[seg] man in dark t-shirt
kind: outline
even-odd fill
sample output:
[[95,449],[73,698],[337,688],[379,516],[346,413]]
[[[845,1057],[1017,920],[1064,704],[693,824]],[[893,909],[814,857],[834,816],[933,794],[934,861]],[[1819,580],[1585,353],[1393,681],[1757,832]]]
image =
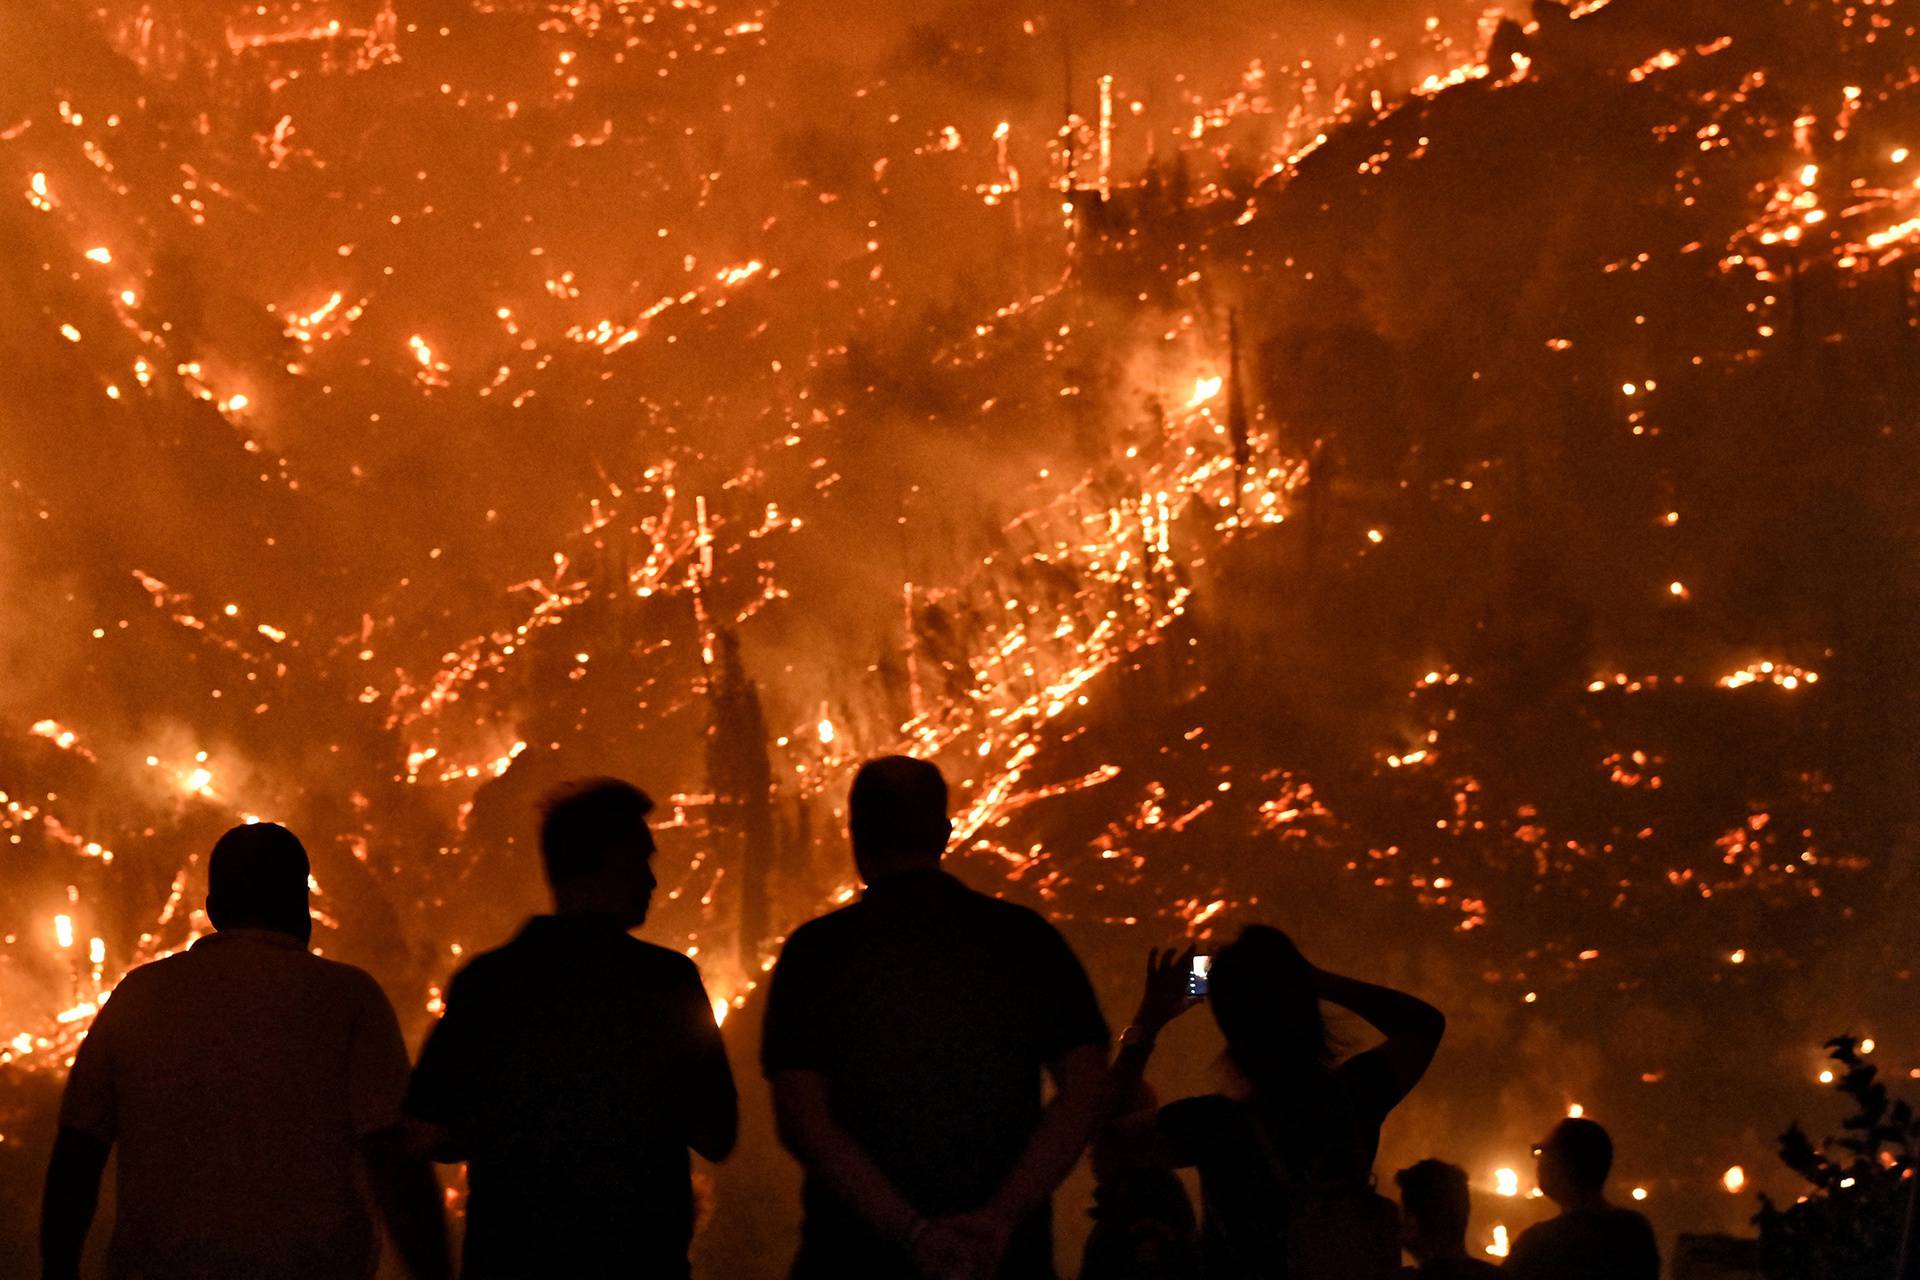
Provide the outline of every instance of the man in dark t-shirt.
[[549,803],[541,829],[542,849],[557,913],[533,919],[506,945],[478,957],[455,977],[447,993],[445,1014],[429,1036],[413,1075],[405,1110],[436,1159],[467,1162],[470,1194],[461,1274],[468,1280],[540,1277],[686,1277],[694,1214],[688,1149],[715,1161],[729,1154],[737,1134],[736,1094],[718,1028],[698,970],[687,957],[629,936],[644,918],[656,882],[648,864],[654,845],[645,821],[652,801],[627,783],[604,779],[578,785]]
[[1529,1280],[1658,1280],[1660,1264],[1656,1240],[1649,1222],[1639,1213],[1610,1204],[1603,1192],[1613,1159],[1612,1141],[1603,1126],[1584,1117],[1562,1120],[1536,1150],[1538,1186],[1562,1209],[1556,1217],[1525,1230],[1514,1243],[1502,1271]]
[[[786,945],[772,980],[763,1039],[763,1066],[773,1085],[781,1139],[806,1168],[802,1244],[792,1272],[796,1278],[859,1276],[868,1280],[958,1273],[1044,1279],[1053,1275],[1049,1196],[1082,1152],[1098,1119],[1108,1031],[1084,971],[1061,936],[1037,914],[966,888],[938,867],[951,832],[945,783],[934,765],[891,756],[863,766],[850,795],[850,824],[857,867],[867,889],[860,901],[799,928]],[[1042,1107],[1042,1070],[1053,1076],[1057,1097]]]

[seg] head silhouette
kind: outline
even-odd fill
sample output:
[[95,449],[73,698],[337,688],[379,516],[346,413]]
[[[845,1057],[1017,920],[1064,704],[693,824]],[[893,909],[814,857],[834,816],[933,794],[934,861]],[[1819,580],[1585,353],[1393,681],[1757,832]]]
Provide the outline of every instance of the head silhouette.
[[1318,997],[1314,970],[1290,938],[1278,928],[1252,924],[1215,957],[1211,971],[1210,1008],[1226,1040],[1229,1060],[1259,1093],[1280,1089],[1329,1065],[1334,1053]]
[[1470,1214],[1468,1177],[1463,1169],[1436,1159],[1426,1159],[1396,1173],[1395,1180],[1401,1194],[1403,1243],[1408,1252],[1423,1263],[1436,1257],[1463,1257]]
[[539,838],[543,864],[558,914],[614,917],[623,929],[635,928],[645,920],[657,882],[649,862],[656,846],[646,820],[655,805],[646,792],[615,778],[594,778],[566,785],[548,797],[543,807]]
[[1537,1181],[1543,1192],[1558,1204],[1565,1206],[1591,1202],[1601,1198],[1613,1162],[1613,1146],[1607,1131],[1594,1120],[1583,1118],[1568,1118],[1556,1125],[1537,1149]]
[[300,840],[283,825],[263,822],[236,826],[221,836],[214,846],[209,859],[207,913],[216,930],[249,928],[268,929],[292,935],[304,944],[310,939],[312,923],[309,911],[309,858]]
[[947,814],[948,792],[943,776],[934,764],[894,754],[866,762],[856,774],[849,795],[849,825],[856,867],[863,881],[869,886],[901,872],[937,867],[954,828]]

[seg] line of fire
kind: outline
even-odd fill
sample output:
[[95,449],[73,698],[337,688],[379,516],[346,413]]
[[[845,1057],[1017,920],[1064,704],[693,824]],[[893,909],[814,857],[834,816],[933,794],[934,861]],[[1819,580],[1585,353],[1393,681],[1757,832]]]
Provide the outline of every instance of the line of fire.
[[[232,823],[272,819],[301,832],[313,859],[316,949],[376,974],[417,1048],[462,957],[496,945],[544,901],[532,840],[539,798],[569,778],[629,777],[658,797],[660,899],[644,934],[698,962],[746,1088],[742,1154],[703,1171],[697,1275],[776,1275],[797,1204],[751,1063],[766,980],[792,928],[858,893],[844,825],[853,769],[894,751],[938,762],[955,788],[954,873],[1057,923],[1117,1019],[1149,946],[1221,943],[1258,920],[1446,1008],[1448,1047],[1385,1132],[1381,1169],[1444,1154],[1472,1177],[1475,1250],[1494,1257],[1546,1208],[1528,1179],[1528,1143],[1567,1114],[1603,1117],[1619,1146],[1618,1181],[1664,1240],[1751,1237],[1759,1196],[1843,1214],[1863,1163],[1906,1191],[1912,1136],[1783,1163],[1780,1132],[1845,1133],[1860,1090],[1920,1082],[1914,793],[1920,741],[1920,18],[1900,0],[1177,0],[960,0],[929,6],[851,0],[10,0],[0,21],[0,1253],[29,1245],[62,1080],[120,977],[205,935],[205,850]],[[1219,1045],[1195,1022],[1164,1085],[1202,1089]],[[1085,1171],[1061,1191],[1063,1251],[1084,1233]]]

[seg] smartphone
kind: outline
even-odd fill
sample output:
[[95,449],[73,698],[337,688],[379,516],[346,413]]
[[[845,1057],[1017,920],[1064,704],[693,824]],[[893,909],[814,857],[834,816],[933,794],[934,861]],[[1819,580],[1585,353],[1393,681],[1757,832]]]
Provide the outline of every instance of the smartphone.
[[1192,958],[1188,978],[1188,994],[1195,998],[1204,998],[1208,996],[1210,988],[1210,973],[1213,956],[1208,955],[1196,955]]

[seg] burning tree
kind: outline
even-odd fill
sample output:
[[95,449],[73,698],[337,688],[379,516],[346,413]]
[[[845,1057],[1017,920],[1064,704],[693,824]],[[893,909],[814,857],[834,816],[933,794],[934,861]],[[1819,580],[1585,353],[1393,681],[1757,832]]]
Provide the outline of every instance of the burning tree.
[[[834,808],[858,759],[900,749],[939,760],[956,784],[960,873],[1052,913],[1110,986],[1146,944],[1223,930],[1243,915],[1317,914],[1331,961],[1389,940],[1486,1048],[1613,1038],[1587,1100],[1644,1139],[1666,1098],[1710,1088],[1747,1106],[1768,1075],[1719,1051],[1735,1026],[1781,1038],[1780,977],[1807,961],[1789,940],[1884,908],[1916,754],[1915,255],[1920,252],[1920,55],[1888,5],[1802,0],[1595,0],[1504,30],[1488,67],[1468,2],[1420,37],[1301,45],[1260,0],[1188,6],[1049,0],[1028,11],[968,0],[900,31],[898,4],[588,2],[20,0],[0,94],[0,436],[0,790],[0,1088],[0,1163],[14,1157],[93,1010],[123,972],[202,933],[196,850],[249,814],[311,832],[326,953],[373,967],[419,1024],[450,969],[539,903],[529,814],[543,789],[570,774],[630,772],[661,799],[664,886],[652,931],[698,958],[736,1009],[792,922],[854,892]],[[1441,1064],[1428,1091],[1460,1116],[1503,1114],[1497,1086]],[[1482,1119],[1432,1129],[1493,1159]],[[1735,1119],[1687,1114],[1690,1149]]]

